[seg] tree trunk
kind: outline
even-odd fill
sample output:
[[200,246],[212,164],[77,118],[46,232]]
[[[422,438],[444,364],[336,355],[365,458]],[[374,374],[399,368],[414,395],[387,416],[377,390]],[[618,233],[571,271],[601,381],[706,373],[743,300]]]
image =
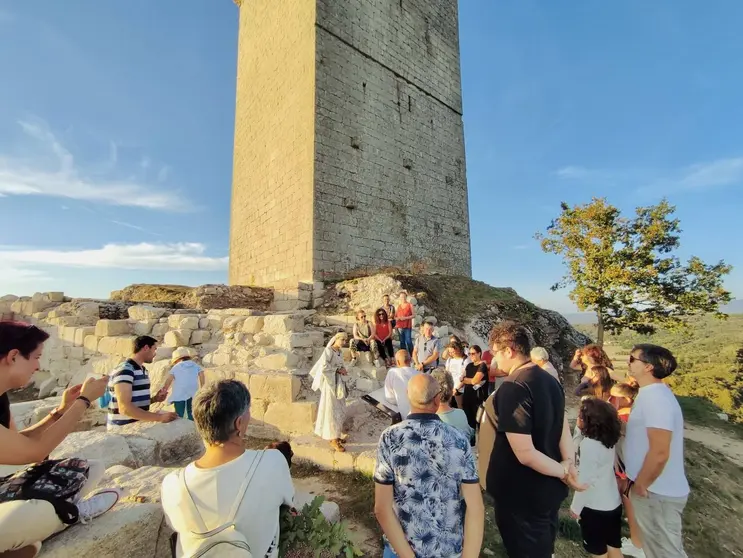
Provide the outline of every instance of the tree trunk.
[[599,308],[597,311],[598,322],[597,325],[597,344],[603,347],[604,341],[604,325],[602,312]]

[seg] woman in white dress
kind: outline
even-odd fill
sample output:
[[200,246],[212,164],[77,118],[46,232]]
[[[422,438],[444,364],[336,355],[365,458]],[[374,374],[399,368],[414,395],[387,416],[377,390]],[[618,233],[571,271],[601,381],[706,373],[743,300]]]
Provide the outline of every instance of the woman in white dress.
[[340,452],[345,452],[344,442],[345,438],[342,432],[345,415],[347,389],[343,378],[347,373],[343,363],[342,349],[348,341],[348,333],[342,332],[335,335],[329,342],[320,358],[312,368],[310,375],[313,379],[312,390],[321,392],[315,429],[315,434],[330,442],[331,447]]

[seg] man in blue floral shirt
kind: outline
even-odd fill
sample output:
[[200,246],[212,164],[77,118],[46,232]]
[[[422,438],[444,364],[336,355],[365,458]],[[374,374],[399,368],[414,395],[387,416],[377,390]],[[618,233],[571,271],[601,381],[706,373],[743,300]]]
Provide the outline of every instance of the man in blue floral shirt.
[[385,534],[384,558],[477,558],[480,552],[484,526],[484,509],[475,460],[471,452],[469,440],[454,428],[442,422],[436,414],[440,398],[440,387],[434,378],[427,374],[417,374],[411,378],[407,388],[411,411],[406,420],[387,428],[380,437],[375,475],[375,514]]

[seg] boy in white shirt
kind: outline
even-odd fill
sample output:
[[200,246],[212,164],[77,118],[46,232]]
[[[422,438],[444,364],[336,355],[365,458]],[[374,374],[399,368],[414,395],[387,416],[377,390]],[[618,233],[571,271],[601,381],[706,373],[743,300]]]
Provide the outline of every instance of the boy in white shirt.
[[629,376],[635,379],[640,388],[628,420],[623,450],[628,481],[627,491],[632,502],[637,522],[642,532],[643,550],[648,558],[687,558],[683,547],[682,516],[689,492],[689,485],[685,474],[683,449],[684,437],[684,423],[681,409],[672,391],[662,380],[674,372],[677,366],[676,359],[668,349],[655,345],[641,344],[634,347],[629,356]]
[[411,357],[407,350],[399,349],[395,355],[397,366],[389,370],[385,379],[384,391],[386,400],[398,407],[402,420],[405,420],[410,411],[410,404],[407,393],[407,386],[410,379],[419,372],[411,366]]
[[182,418],[186,418],[193,421],[192,400],[196,393],[205,384],[205,377],[202,367],[192,360],[192,351],[187,347],[180,347],[173,352],[171,363],[173,366],[161,392],[167,393],[172,385],[172,390],[166,401],[174,405],[176,414]]

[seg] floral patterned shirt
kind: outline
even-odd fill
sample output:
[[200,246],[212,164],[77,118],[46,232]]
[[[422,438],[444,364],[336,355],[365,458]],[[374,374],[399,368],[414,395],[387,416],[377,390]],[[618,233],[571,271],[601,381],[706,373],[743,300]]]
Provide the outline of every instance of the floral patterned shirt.
[[407,419],[386,429],[380,439],[374,478],[375,482],[393,486],[395,512],[410,545],[418,558],[447,557],[460,556],[463,546],[465,503],[460,491],[461,483],[474,484],[479,483],[476,463],[467,438],[455,428],[441,421],[437,414],[411,413]]

